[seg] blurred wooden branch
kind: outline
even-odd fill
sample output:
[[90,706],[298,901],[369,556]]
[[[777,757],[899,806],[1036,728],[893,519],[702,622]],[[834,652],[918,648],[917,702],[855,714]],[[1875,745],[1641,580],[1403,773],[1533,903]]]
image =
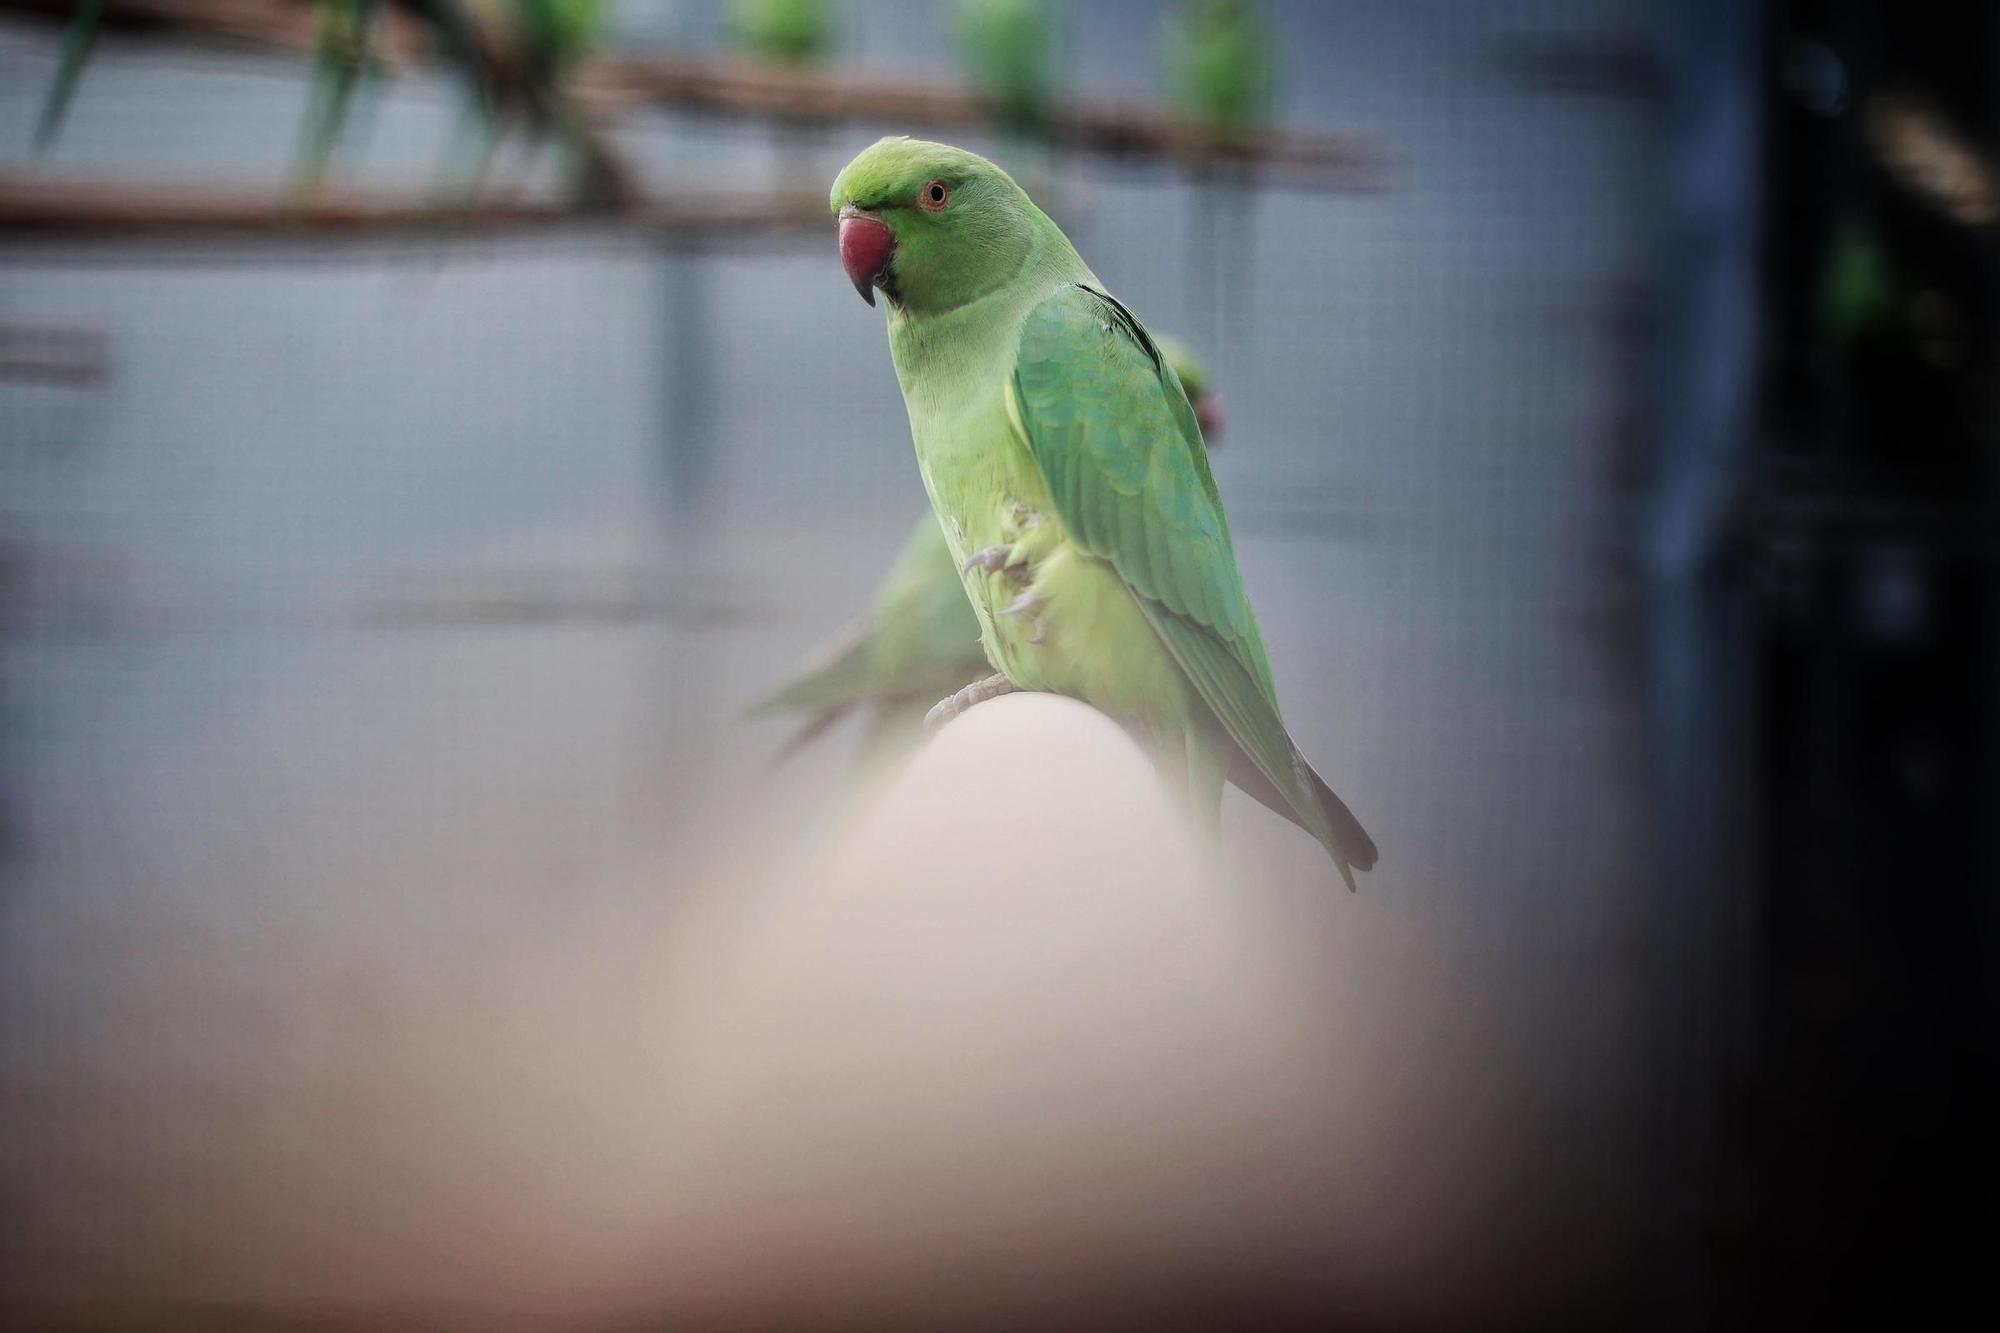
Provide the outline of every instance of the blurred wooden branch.
[[[678,107],[707,113],[817,124],[835,122],[901,123],[935,129],[991,127],[992,108],[955,86],[924,83],[902,74],[877,76],[767,66],[729,57],[655,55],[641,57],[609,56],[586,63],[579,72],[578,93],[587,103],[613,109],[642,104]],[[1226,140],[1149,106],[1079,99],[1057,106],[1046,133],[1055,144],[1121,156],[1161,158],[1204,169],[1228,165],[1293,183],[1337,189],[1376,190],[1387,184],[1389,162],[1383,150],[1354,135],[1263,132]]]
[[[281,190],[186,185],[88,182],[0,172],[0,238],[76,240],[243,237],[369,240],[401,236],[461,237],[527,233],[577,225],[580,219],[572,206],[559,199],[484,199],[456,208],[421,193],[330,188],[306,197],[291,197]],[[815,196],[721,196],[633,200],[595,219],[607,228],[665,242],[829,228],[825,199]]]
[[[313,56],[319,48],[319,33],[312,5],[305,0],[109,0],[101,20],[104,27],[239,50],[275,50]],[[558,110],[552,101],[561,91],[532,76],[512,40],[501,31],[477,25],[466,35],[476,54],[477,71],[487,93],[553,121]],[[567,126],[582,160],[583,175],[575,212],[588,213],[619,209],[637,202],[642,192],[635,174],[596,125],[572,120]],[[414,21],[403,7],[382,5],[367,29],[368,56],[386,70],[409,70],[434,61],[433,34]],[[70,19],[76,0],[0,0],[0,12],[10,11],[60,22]]]
[[[104,28],[125,32],[161,34],[226,47],[313,52],[317,35],[311,5],[293,0],[110,0],[103,18]],[[400,13],[390,10],[374,28],[373,53],[391,64],[408,66],[429,60],[429,48],[420,31]],[[73,0],[0,0],[0,11],[65,23],[76,8]]]
[[[572,84],[580,100],[602,116],[647,106],[679,108],[706,114],[801,123],[891,123],[918,129],[984,128],[995,123],[991,108],[955,84],[927,83],[903,73],[875,75],[777,67],[720,55],[609,55],[580,62]],[[1231,170],[1274,183],[1332,190],[1377,190],[1388,185],[1391,164],[1385,149],[1357,135],[1268,131],[1225,137],[1146,105],[1079,99],[1057,105],[1046,133],[1058,145],[1112,155],[1175,162],[1199,171]],[[242,46],[311,51],[315,37],[310,6],[297,0],[111,0],[104,19],[108,27]],[[409,67],[429,60],[428,43],[417,28],[392,12],[378,29],[377,54],[392,67]],[[50,20],[68,19],[74,0],[0,0],[0,10]]]

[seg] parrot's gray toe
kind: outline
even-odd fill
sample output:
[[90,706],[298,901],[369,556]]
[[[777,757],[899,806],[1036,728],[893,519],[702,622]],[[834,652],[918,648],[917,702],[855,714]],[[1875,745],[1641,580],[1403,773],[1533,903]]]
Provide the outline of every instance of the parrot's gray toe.
[[1015,691],[1015,685],[1004,676],[996,674],[967,685],[931,708],[924,719],[925,732],[934,732],[975,705]]

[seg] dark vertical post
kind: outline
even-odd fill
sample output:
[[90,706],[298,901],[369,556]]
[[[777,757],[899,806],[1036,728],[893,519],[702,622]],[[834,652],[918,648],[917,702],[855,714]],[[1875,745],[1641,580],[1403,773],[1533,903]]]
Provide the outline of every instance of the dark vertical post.
[[1652,956],[1658,1027],[1652,1188],[1660,1328],[1732,1327],[1744,1319],[1741,1283],[1744,1072],[1752,1056],[1755,949],[1753,751],[1745,599],[1727,578],[1729,522],[1747,486],[1757,394],[1762,32],[1756,8],[1728,0],[1696,0],[1682,7],[1672,35],[1659,310],[1658,451],[1646,530],[1649,607],[1646,667],[1660,937]]

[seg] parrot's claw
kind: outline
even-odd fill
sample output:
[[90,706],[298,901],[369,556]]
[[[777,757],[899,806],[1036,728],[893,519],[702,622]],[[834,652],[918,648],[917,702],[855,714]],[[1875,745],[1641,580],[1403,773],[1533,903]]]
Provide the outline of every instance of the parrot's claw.
[[1029,592],[1023,592],[999,613],[1008,616],[1038,612],[1046,603],[1046,599]]
[[1004,676],[996,674],[967,685],[931,708],[923,720],[926,733],[933,733],[977,704],[1014,692],[1017,687]]
[[1047,641],[1047,628],[1041,617],[1040,613],[1047,604],[1047,598],[1035,594],[1031,591],[1024,591],[999,613],[1004,616],[1029,615],[1033,617],[1033,630],[1028,642],[1034,645],[1041,645]]
[[1025,562],[1015,562],[1013,545],[997,545],[977,552],[966,561],[961,569],[967,574],[978,568],[989,574],[1005,573],[1018,578],[1018,571],[1025,570]]

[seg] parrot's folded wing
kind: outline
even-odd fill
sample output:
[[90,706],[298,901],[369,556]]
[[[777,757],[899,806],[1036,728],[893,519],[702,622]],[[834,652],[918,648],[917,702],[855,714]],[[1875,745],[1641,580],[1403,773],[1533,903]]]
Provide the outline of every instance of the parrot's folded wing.
[[1322,841],[1352,888],[1349,867],[1372,868],[1377,851],[1352,815],[1299,754],[1282,722],[1266,653],[1235,562],[1227,525],[1193,411],[1175,373],[1137,319],[1113,298],[1090,287],[1071,284],[1042,301],[1027,317],[1007,404],[1016,429],[1037,461],[1073,543],[1114,566],[1183,672],[1269,789],[1258,797],[1278,796],[1286,814]]

